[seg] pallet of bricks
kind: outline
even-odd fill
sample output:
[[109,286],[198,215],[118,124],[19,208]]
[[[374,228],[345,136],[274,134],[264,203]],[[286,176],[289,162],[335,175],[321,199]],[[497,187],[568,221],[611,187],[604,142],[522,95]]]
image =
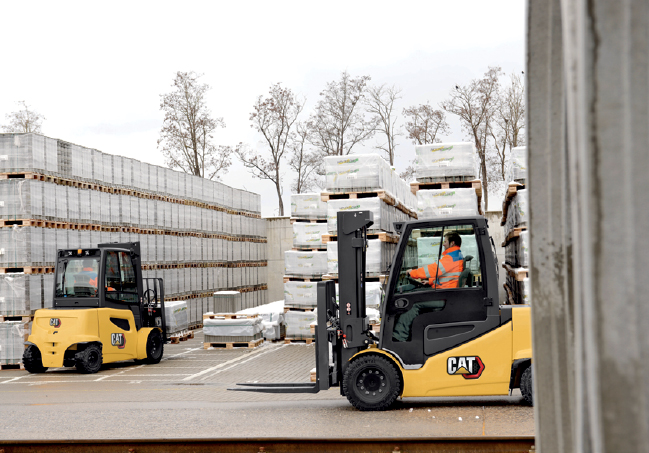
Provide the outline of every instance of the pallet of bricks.
[[[368,230],[368,247],[366,255],[366,301],[367,313],[374,330],[378,332],[380,324],[379,307],[381,299],[381,288],[387,278],[388,267],[392,261],[399,238],[394,230],[394,222],[404,221],[416,218],[416,201],[406,182],[399,178],[396,173],[383,158],[375,154],[325,157],[326,187],[321,196],[322,201],[326,202],[327,234],[323,236],[323,242],[326,246],[327,260],[327,268],[324,278],[338,281],[337,213],[342,211],[357,210],[367,210],[373,213],[374,223]],[[315,302],[315,292],[313,296]]]
[[264,327],[262,318],[258,313],[250,314],[240,312],[242,304],[241,293],[234,291],[221,291],[214,294],[214,312],[204,313],[203,319],[204,349],[232,349],[236,347],[253,348],[262,344],[264,340],[263,335]]
[[166,300],[186,302],[189,328],[201,326],[203,313],[212,311],[213,293],[220,290],[240,291],[244,307],[267,303],[267,269],[265,221],[260,217],[260,196],[219,183],[125,157],[109,154],[36,134],[0,134],[0,316],[31,316],[36,309],[52,307],[54,287],[54,268],[57,249],[96,247],[99,243],[137,241],[141,242],[143,276],[164,278]]
[[502,245],[505,249],[505,262],[503,266],[507,273],[504,287],[510,304],[530,304],[529,262],[529,234],[527,230],[527,225],[529,213],[528,208],[528,196],[526,188],[527,170],[527,151],[525,147],[512,148],[509,166],[509,183],[503,204],[503,215],[500,223],[504,228],[505,240]]

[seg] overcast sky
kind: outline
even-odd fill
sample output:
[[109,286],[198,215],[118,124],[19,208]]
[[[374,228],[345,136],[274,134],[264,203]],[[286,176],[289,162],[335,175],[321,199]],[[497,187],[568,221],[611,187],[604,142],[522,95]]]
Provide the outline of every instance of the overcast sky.
[[[17,109],[17,102],[22,100],[44,116],[43,133],[48,136],[159,165],[165,165],[156,145],[164,114],[159,110],[160,94],[170,91],[176,71],[194,71],[205,75],[199,80],[212,86],[207,98],[214,117],[223,117],[227,127],[216,132],[216,144],[233,145],[243,141],[263,152],[263,143],[250,126],[249,115],[256,98],[278,82],[307,98],[304,120],[317,101],[319,92],[346,69],[352,76],[370,75],[372,84],[395,84],[403,90],[398,109],[427,102],[437,105],[447,97],[452,87],[482,76],[489,66],[501,66],[507,75],[525,70],[525,1],[330,1],[199,1],[178,2],[155,1],[67,2],[4,2],[0,8],[3,18],[0,27],[0,124],[4,124],[6,114]],[[223,178],[224,183],[262,194],[262,214],[268,217],[277,213],[277,199],[272,182],[254,180],[240,164],[235,164]],[[396,170],[403,170],[414,157],[414,145],[401,137],[397,149]],[[446,141],[460,141],[465,138],[456,119],[449,118],[453,130]],[[289,205],[291,175],[286,172],[284,198],[285,206]],[[374,139],[354,152],[373,152]]]

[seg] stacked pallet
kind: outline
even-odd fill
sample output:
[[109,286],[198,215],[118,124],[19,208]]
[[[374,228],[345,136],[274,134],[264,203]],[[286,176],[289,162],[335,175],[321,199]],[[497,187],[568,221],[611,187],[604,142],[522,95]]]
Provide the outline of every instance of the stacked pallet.
[[36,309],[51,307],[54,282],[53,273],[57,249],[96,247],[98,243],[140,241],[142,253],[143,276],[164,278],[166,299],[186,301],[189,327],[200,325],[216,290],[235,290],[241,292],[245,307],[266,303],[267,274],[265,221],[260,217],[260,196],[219,183],[125,157],[112,155],[36,134],[0,134],[0,315],[11,316],[31,315]]
[[529,235],[527,231],[528,211],[528,196],[525,187],[527,176],[527,156],[525,147],[519,147],[512,150],[509,166],[509,177],[510,182],[503,203],[503,215],[500,223],[504,227],[505,240],[502,245],[505,249],[505,262],[503,266],[507,272],[506,281],[504,285],[510,304],[530,304],[529,296],[530,288],[528,271],[529,261]]
[[410,184],[411,190],[417,197],[417,213],[419,219],[424,219],[481,215],[483,212],[481,182],[477,177],[478,173],[475,157],[475,146],[471,143],[464,142],[460,143],[440,143],[432,145],[419,145],[415,146],[417,157],[415,171],[416,181]]
[[220,348],[231,349],[238,347],[255,348],[263,343],[263,329],[262,318],[256,314],[224,313],[204,313],[203,319],[204,349],[215,348]]

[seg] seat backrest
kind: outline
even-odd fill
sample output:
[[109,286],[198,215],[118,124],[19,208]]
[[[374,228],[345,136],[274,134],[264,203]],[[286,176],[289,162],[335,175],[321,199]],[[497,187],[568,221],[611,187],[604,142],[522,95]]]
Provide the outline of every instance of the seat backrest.
[[469,265],[470,261],[474,258],[470,255],[464,256],[464,269],[459,277],[458,287],[461,288],[466,286],[469,287],[473,286],[473,281]]

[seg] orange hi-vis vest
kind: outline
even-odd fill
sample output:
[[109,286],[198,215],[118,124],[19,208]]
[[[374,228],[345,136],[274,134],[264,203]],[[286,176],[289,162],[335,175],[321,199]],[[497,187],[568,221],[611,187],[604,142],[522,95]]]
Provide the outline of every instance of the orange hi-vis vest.
[[429,284],[434,288],[448,289],[449,288],[457,288],[459,284],[459,278],[464,268],[464,258],[460,249],[458,246],[453,246],[444,251],[438,265],[438,263],[432,263],[421,268],[411,270],[409,275],[413,278],[424,279],[428,279]]

